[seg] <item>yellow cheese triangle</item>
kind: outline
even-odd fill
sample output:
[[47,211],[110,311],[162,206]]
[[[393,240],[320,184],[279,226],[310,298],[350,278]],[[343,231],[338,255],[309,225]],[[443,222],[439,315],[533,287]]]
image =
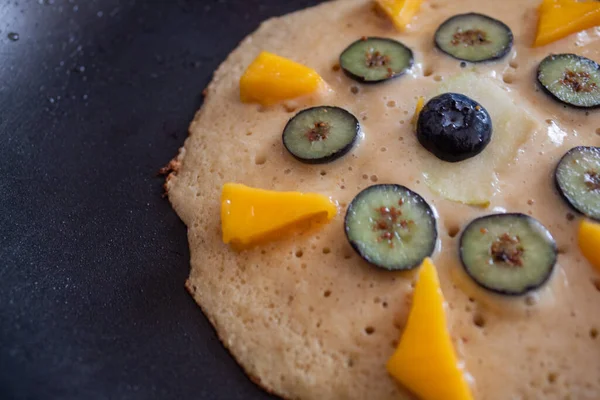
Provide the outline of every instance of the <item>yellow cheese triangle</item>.
[[600,223],[595,222],[585,219],[584,218],[580,224],[578,236],[578,242],[581,252],[592,265],[600,271]]
[[563,38],[571,34],[600,25],[600,2],[592,1],[579,2],[576,0],[543,0],[538,10],[539,12],[538,29],[534,44],[534,47],[542,46]]
[[308,67],[283,57],[264,51],[250,64],[240,80],[240,98],[242,102],[247,103],[255,102],[267,106],[286,100],[292,99],[310,94],[319,89],[325,83],[317,72]]
[[419,10],[422,0],[375,0],[376,4],[385,12],[399,31],[404,31],[413,18]]
[[387,363],[388,372],[402,384],[416,394],[423,400],[469,400],[473,399],[454,350],[447,326],[444,308],[444,301],[435,267],[430,259],[425,259],[420,270],[417,284],[415,288],[412,305],[407,324],[396,351]]
[[232,243],[240,245],[248,245],[262,240],[271,233],[280,233],[281,230],[301,221],[315,217],[324,217],[328,220],[334,217],[337,212],[337,206],[327,197],[319,194],[295,192],[281,192],[258,189],[235,183],[228,183],[223,186],[221,201],[222,238],[224,243]]

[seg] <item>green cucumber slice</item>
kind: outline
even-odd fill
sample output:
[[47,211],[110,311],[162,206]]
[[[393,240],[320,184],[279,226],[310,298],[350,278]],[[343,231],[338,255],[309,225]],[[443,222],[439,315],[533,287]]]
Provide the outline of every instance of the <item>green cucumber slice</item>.
[[355,80],[362,83],[379,83],[400,76],[413,66],[413,51],[400,42],[388,38],[370,37],[365,37],[353,43],[347,48],[343,52],[340,57],[340,65],[346,75]]
[[571,106],[582,108],[591,108],[600,106],[600,66],[593,60],[573,54],[557,54],[546,57],[539,65],[537,73],[537,77],[538,81],[545,91],[558,101]]
[[378,267],[388,270],[408,270],[419,266],[426,257],[431,256],[435,249],[437,238],[436,218],[432,209],[422,197],[404,186],[393,184],[381,184],[372,186],[359,193],[349,205],[345,219],[345,232],[350,243],[360,256],[368,262]]
[[600,147],[589,147],[579,146],[568,151],[559,162],[555,172],[555,181],[558,191],[571,207],[580,213],[590,218],[600,221]]
[[348,153],[356,143],[360,130],[360,124],[356,117],[342,108],[329,106],[320,106],[307,109],[300,112],[289,121],[284,129],[282,137],[283,143],[290,154],[300,161],[311,164],[318,164],[327,163],[339,158]]
[[480,286],[486,289],[500,294],[518,296],[537,289],[547,282],[551,275],[557,258],[557,248],[554,240],[550,233],[540,222],[529,216],[522,214],[495,214],[479,218],[471,222],[465,229],[460,239],[460,257],[464,268],[468,275]]
[[482,14],[474,13],[467,13],[453,16],[440,25],[435,34],[435,45],[443,52],[457,59],[472,62],[479,62],[495,60],[503,57],[512,49],[513,37],[511,29],[501,21]]

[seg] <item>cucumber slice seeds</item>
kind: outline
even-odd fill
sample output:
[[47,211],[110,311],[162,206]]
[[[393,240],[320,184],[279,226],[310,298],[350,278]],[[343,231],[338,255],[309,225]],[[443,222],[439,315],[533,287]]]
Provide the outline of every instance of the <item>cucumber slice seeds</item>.
[[474,62],[490,61],[504,57],[512,49],[513,35],[511,30],[507,25],[500,21],[485,15],[476,13],[468,13],[453,16],[440,25],[435,34],[435,45],[443,52],[459,60]]
[[586,147],[580,146],[572,149],[562,158],[557,167],[555,173],[555,180],[558,191],[571,207],[580,213],[590,218],[600,221],[600,147]]
[[432,209],[422,197],[404,186],[393,184],[382,184],[369,187],[358,194],[349,205],[345,219],[345,229],[346,235],[351,245],[363,259],[376,266],[388,270],[409,270],[419,266],[426,257],[431,256],[435,249],[437,238],[436,218]]
[[400,76],[413,66],[413,51],[398,41],[386,38],[370,37],[365,37],[353,43],[341,53],[339,62],[341,67],[348,77],[362,83],[379,83]]
[[546,57],[539,65],[537,73],[537,77],[538,81],[545,91],[557,100],[565,104],[576,107],[585,108],[600,107],[600,66],[593,60],[573,54],[558,54]]
[[549,231],[538,221],[531,217],[523,214],[495,214],[479,218],[471,222],[466,228],[460,238],[460,257],[464,268],[467,273],[479,286],[496,293],[516,296],[525,294],[540,287],[547,282],[551,275],[557,258],[557,246]]
[[339,107],[321,106],[307,109],[300,112],[289,121],[284,129],[282,137],[283,143],[290,154],[300,161],[311,164],[320,164],[330,162],[341,157],[350,151],[357,140],[360,130],[360,124],[356,117],[349,112]]

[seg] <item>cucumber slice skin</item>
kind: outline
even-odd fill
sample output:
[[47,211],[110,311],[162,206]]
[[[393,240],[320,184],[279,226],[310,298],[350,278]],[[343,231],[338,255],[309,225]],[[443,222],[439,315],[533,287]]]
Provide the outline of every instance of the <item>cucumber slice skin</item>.
[[[314,165],[330,163],[342,157],[352,150],[358,140],[361,129],[358,119],[351,113],[343,108],[331,106],[318,106],[302,110],[289,120],[283,131],[282,138],[283,145],[289,153],[291,155],[297,160],[306,164],[310,164]],[[286,134],[292,126],[293,122],[297,117],[301,117],[305,114],[321,111],[322,109],[342,116],[347,119],[348,129],[353,129],[355,133],[351,141],[349,141],[342,147],[328,155],[316,158],[308,158],[300,156],[295,152],[286,138],[288,138]]]
[[[482,63],[496,61],[505,57],[512,49],[514,41],[514,36],[511,29],[506,24],[501,21],[483,14],[475,13],[466,13],[464,14],[459,14],[451,17],[445,21],[439,26],[434,35],[434,41],[437,49],[455,59],[473,63]],[[442,29],[447,27],[462,18],[481,18],[486,20],[490,23],[494,24],[499,27],[507,34],[507,41],[503,48],[487,57],[484,58],[474,59],[465,58],[457,56],[449,51],[445,50],[442,43],[438,40],[442,33]]]
[[[561,168],[565,168],[569,161],[574,161],[573,158],[582,153],[587,152],[591,153],[600,160],[600,147],[577,146],[568,151],[560,160],[555,170],[554,179],[555,185],[559,194],[569,206],[573,210],[577,213],[585,216],[596,221],[600,222],[600,210],[590,212],[590,211],[585,210],[579,205],[579,201],[575,199],[573,195],[569,193],[569,192],[561,178]],[[600,197],[600,189],[598,192],[598,197]]]
[[[506,213],[504,214],[493,214],[481,217],[471,221],[463,231],[460,239],[459,248],[459,256],[464,270],[475,283],[484,289],[499,295],[514,297],[522,296],[543,287],[549,280],[553,274],[558,256],[558,249],[555,240],[545,226],[531,216],[519,213]],[[467,243],[465,243],[473,232],[479,233],[481,224],[497,218],[513,218],[529,225],[533,231],[540,235],[540,241],[544,241],[547,247],[549,257],[546,265],[546,269],[535,281],[529,282],[524,286],[518,289],[510,289],[505,287],[495,286],[478,279],[465,260],[467,259]],[[525,268],[523,267],[511,267],[514,268]]]
[[[421,265],[423,260],[433,254],[436,248],[438,236],[436,216],[430,205],[418,194],[409,189],[404,186],[396,184],[380,184],[373,185],[361,191],[353,200],[348,207],[345,219],[344,228],[346,236],[351,246],[359,256],[372,265],[387,271],[405,271],[412,270]],[[355,239],[351,228],[353,225],[352,221],[355,211],[360,211],[360,205],[364,198],[380,191],[387,192],[391,192],[400,196],[400,198],[409,197],[413,205],[418,207],[427,220],[426,221],[428,225],[425,230],[425,234],[429,234],[426,243],[419,242],[421,248],[418,257],[410,262],[392,264],[379,261],[364,247],[370,245]],[[372,225],[364,228],[372,230]],[[371,224],[375,221],[369,221]]]
[[594,103],[588,105],[575,103],[559,97],[558,95],[552,92],[548,86],[542,82],[544,79],[544,68],[548,66],[548,64],[558,59],[566,59],[570,58],[578,60],[586,64],[600,76],[600,65],[593,60],[571,53],[566,53],[562,54],[552,54],[543,59],[540,63],[536,72],[537,82],[544,92],[559,103],[575,108],[584,109],[594,109],[600,107],[600,95]]
[[[345,75],[354,80],[360,83],[367,84],[375,84],[385,82],[399,77],[405,74],[405,72],[411,69],[414,63],[414,58],[413,51],[402,43],[389,38],[377,37],[364,37],[350,44],[341,54],[339,58],[339,64],[344,72]],[[347,67],[345,59],[352,51],[356,51],[356,47],[369,42],[379,42],[396,46],[406,52],[408,60],[406,64],[401,70],[395,71],[391,74],[379,79],[368,79],[364,76],[353,72]]]

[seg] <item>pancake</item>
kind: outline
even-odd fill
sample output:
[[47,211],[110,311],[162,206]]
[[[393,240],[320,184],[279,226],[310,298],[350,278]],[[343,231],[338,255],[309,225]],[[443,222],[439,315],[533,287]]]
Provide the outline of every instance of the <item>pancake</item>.
[[[424,197],[437,210],[440,245],[434,256],[446,302],[449,328],[457,353],[470,375],[473,394],[477,400],[534,399],[600,399],[600,312],[600,278],[576,247],[577,224],[568,213],[572,212],[556,193],[550,176],[562,155],[573,146],[599,144],[600,113],[563,107],[536,87],[535,71],[540,61],[550,53],[574,53],[597,60],[600,56],[600,41],[597,31],[582,32],[544,47],[532,48],[536,26],[538,0],[434,0],[426,1],[406,32],[400,33],[365,0],[338,0],[267,21],[241,43],[216,71],[203,105],[191,123],[189,136],[175,161],[165,186],[172,205],[187,226],[192,266],[186,287],[212,323],[222,341],[253,381],[268,391],[289,399],[410,399],[414,397],[389,376],[384,366],[394,351],[410,311],[415,272],[387,272],[367,264],[352,249],[343,234],[344,209],[359,192],[375,182],[404,184]],[[285,123],[301,109],[314,105],[310,100],[267,107],[239,102],[239,80],[246,68],[263,49],[315,68],[332,90],[321,103],[345,108],[359,118],[364,134],[355,150],[329,165],[306,165],[292,158],[280,143]],[[495,211],[521,212],[535,217],[550,230],[561,250],[554,275],[545,288],[523,298],[507,299],[491,295],[472,284],[459,263],[457,232],[474,219]],[[490,87],[490,98],[507,97],[507,107],[529,124],[526,132],[503,151],[494,150],[494,141],[488,147],[488,162],[460,169],[447,176],[435,172],[437,159],[420,147],[410,121],[419,96],[427,98],[449,88],[460,88],[466,78]],[[318,229],[299,229],[282,239],[239,252],[222,243],[219,214],[221,189],[228,181],[271,190],[317,192],[338,201],[341,212],[327,225]],[[451,15],[473,11],[489,15],[506,23],[514,33],[514,48],[506,57],[495,62],[462,66],[460,62],[434,49],[433,36],[438,26]],[[382,36],[400,40],[414,51],[415,64],[406,75],[380,85],[359,85],[334,68],[343,49],[361,36]],[[465,205],[445,197],[435,182],[451,179],[457,187],[480,177],[489,184],[487,208]],[[485,88],[471,95],[492,112],[499,100],[487,107]]]

